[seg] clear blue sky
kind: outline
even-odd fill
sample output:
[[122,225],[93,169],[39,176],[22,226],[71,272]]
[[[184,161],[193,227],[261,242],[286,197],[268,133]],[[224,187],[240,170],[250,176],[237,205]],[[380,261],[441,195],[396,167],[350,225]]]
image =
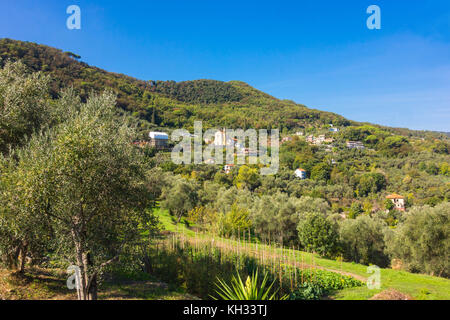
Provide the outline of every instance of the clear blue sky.
[[[50,1],[0,0],[0,36],[49,45],[79,54],[85,62],[113,72],[122,73],[146,80],[151,79],[180,81],[204,78],[223,80],[242,80],[257,88],[280,98],[293,100],[313,108],[336,112],[354,120],[418,129],[450,131],[450,1],[389,0],[281,1],[190,0],[180,1],[159,0],[133,1],[70,1],[60,0]],[[71,3],[81,7],[81,30],[67,30],[66,25],[66,9]],[[381,30],[369,30],[366,26],[366,7],[376,3],[381,9]]]

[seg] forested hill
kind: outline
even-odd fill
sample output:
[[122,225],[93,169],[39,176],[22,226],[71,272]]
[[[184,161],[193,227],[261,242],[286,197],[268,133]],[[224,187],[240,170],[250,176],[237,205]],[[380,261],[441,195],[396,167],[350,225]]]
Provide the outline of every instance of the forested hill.
[[[73,86],[84,100],[92,91],[101,91],[107,88],[113,89],[118,95],[117,105],[120,109],[128,112],[139,119],[139,125],[142,130],[160,127],[191,127],[194,120],[204,120],[204,127],[214,127],[225,126],[231,128],[278,128],[285,131],[290,131],[306,128],[319,127],[331,123],[337,126],[359,125],[337,114],[311,109],[289,100],[279,100],[250,86],[244,82],[236,81],[225,82],[214,80],[197,80],[180,82],[151,80],[143,81],[121,74],[109,72],[82,62],[77,54],[39,44],[8,39],[0,39],[0,68],[8,60],[20,60],[34,71],[39,71],[51,75],[52,80],[50,93],[54,99],[63,87]],[[388,130],[402,135],[422,135],[423,132],[402,129],[388,128]]]
[[239,81],[224,82],[213,80],[200,80],[177,82],[173,81],[139,80],[125,75],[109,72],[82,62],[77,54],[38,44],[7,39],[0,39],[0,48],[1,66],[9,59],[15,61],[21,59],[31,70],[52,74],[51,95],[55,98],[62,87],[73,86],[84,99],[92,90],[99,91],[111,87],[118,95],[118,106],[143,120],[141,125],[145,127],[171,127],[192,126],[193,120],[204,119],[209,126],[222,126],[246,128],[250,127],[261,128],[280,127],[288,130],[332,123],[340,126],[353,124],[352,122],[337,114],[310,109],[290,101],[277,99],[253,88],[247,84]]

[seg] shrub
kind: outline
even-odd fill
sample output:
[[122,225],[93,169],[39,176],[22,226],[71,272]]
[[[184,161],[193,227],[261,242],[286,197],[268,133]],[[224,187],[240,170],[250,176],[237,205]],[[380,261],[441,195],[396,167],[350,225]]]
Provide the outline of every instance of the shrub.
[[342,222],[340,230],[340,239],[343,247],[344,257],[348,260],[367,265],[371,263],[383,267],[387,266],[389,264],[389,260],[385,252],[384,231],[387,226],[383,221],[377,218],[371,218],[365,214],[354,219],[347,219]]
[[408,213],[405,220],[393,234],[389,235],[387,242],[388,246],[387,250],[392,257],[400,259],[403,265],[408,271],[417,272],[423,272],[445,277],[450,277],[450,261],[449,257],[450,247],[450,203],[444,202],[437,205],[433,208],[428,206],[418,207],[413,207]]
[[316,252],[323,256],[331,256],[336,253],[338,246],[338,233],[334,224],[330,221],[321,213],[310,213],[300,220],[297,228],[300,242],[305,249]]

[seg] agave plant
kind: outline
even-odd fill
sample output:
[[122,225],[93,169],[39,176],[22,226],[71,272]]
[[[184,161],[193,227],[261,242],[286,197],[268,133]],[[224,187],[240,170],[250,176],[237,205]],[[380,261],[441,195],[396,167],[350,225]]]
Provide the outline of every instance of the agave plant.
[[[227,300],[276,300],[277,289],[271,295],[271,291],[275,281],[268,285],[268,276],[267,271],[264,275],[263,281],[259,284],[258,279],[258,270],[255,270],[251,276],[248,276],[244,284],[240,276],[238,271],[236,271],[236,275],[232,275],[231,286],[218,278],[218,283],[215,285],[219,288],[216,291],[220,298]],[[287,299],[287,295],[281,298],[281,300]],[[212,297],[216,300],[218,298]]]

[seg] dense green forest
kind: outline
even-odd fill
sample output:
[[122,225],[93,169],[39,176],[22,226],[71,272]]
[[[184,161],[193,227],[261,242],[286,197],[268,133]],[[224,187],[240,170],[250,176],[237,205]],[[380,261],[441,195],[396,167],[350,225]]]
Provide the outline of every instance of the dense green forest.
[[[303,250],[331,259],[389,268],[394,266],[408,271],[449,278],[450,274],[450,140],[445,134],[387,127],[374,124],[354,122],[336,114],[311,109],[291,101],[276,99],[240,81],[223,82],[214,80],[174,81],[143,81],[99,69],[82,62],[76,54],[33,43],[0,39],[0,257],[3,265],[22,270],[29,264],[66,267],[68,261],[82,268],[82,290],[78,292],[80,299],[95,299],[103,270],[118,265],[128,272],[156,272],[162,278],[172,279],[167,269],[187,253],[177,252],[174,239],[169,252],[155,251],[151,241],[161,236],[158,212],[167,212],[175,223],[183,220],[188,227],[227,239],[248,239],[253,242]],[[227,174],[220,165],[175,165],[167,152],[134,145],[133,141],[146,139],[150,130],[172,131],[176,128],[192,129],[194,120],[204,120],[204,128],[279,128],[283,139],[280,150],[280,169],[276,175],[259,175],[260,164],[236,166]],[[401,195],[406,210],[397,210],[391,200],[386,198],[389,194]],[[239,271],[251,275],[250,265],[257,264],[252,257],[246,257]],[[211,284],[192,292],[206,298],[211,293]],[[231,276],[214,263],[215,272],[227,280]],[[294,171],[300,167],[306,171],[306,179],[296,178]],[[154,266],[149,259],[155,254],[163,257],[160,265]],[[196,283],[189,275],[195,270],[188,269],[183,276],[188,283]],[[305,292],[285,292],[292,297],[304,296]],[[349,148],[348,141],[358,141],[359,148]],[[198,251],[200,266],[206,258]],[[304,288],[322,292],[322,287]],[[349,286],[361,285],[348,280]]]
[[61,88],[72,86],[84,101],[91,91],[100,91],[106,88],[111,88],[117,95],[117,106],[142,120],[141,125],[146,128],[153,126],[168,127],[191,127],[194,119],[205,121],[208,126],[228,126],[234,128],[256,128],[285,127],[289,129],[299,126],[312,126],[317,123],[324,124],[332,122],[338,125],[347,125],[351,122],[336,114],[309,109],[302,105],[296,104],[290,101],[281,101],[257,90],[242,82],[234,81],[228,83],[212,80],[200,80],[180,82],[168,81],[142,81],[123,75],[108,72],[79,61],[76,54],[37,44],[6,39],[0,39],[0,57],[3,65],[8,59],[15,61],[19,59],[34,71],[40,71],[51,76],[50,93],[53,98],[57,97]]

